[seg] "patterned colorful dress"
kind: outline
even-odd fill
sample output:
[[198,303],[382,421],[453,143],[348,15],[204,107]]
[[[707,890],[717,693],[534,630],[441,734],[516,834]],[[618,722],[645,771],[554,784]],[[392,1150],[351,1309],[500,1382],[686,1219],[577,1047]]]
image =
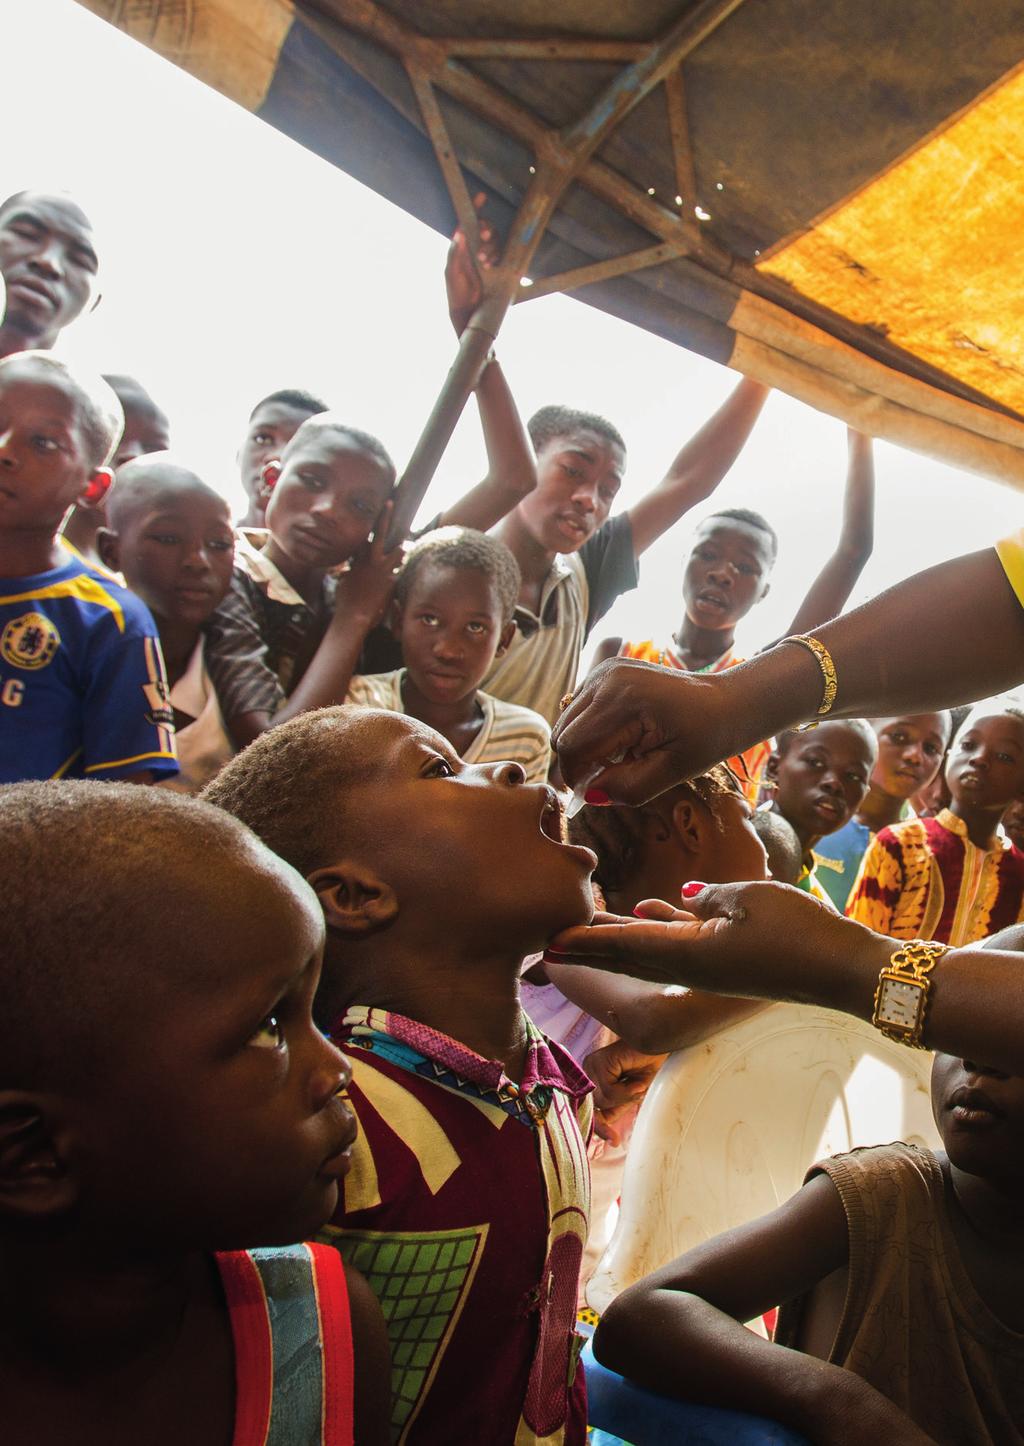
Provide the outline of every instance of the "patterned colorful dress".
[[932,939],[958,947],[984,938],[1024,919],[1024,857],[1000,830],[989,850],[980,848],[969,841],[965,823],[946,808],[930,819],[913,818],[879,832],[868,847],[846,911],[847,915],[877,932],[899,939]]
[[366,1007],[349,1009],[330,1033],[354,1063],[350,1098],[360,1126],[337,1214],[322,1236],[364,1274],[380,1300],[389,1331],[392,1355],[392,1439],[397,1443],[501,1443],[506,1446],[578,1446],[586,1437],[586,1397],[575,1326],[577,1283],[588,1228],[589,1184],[586,1144],[591,1126],[590,1082],[569,1055],[527,1021],[529,1048],[521,1085],[508,1078],[500,1062],[483,1059],[455,1040],[400,1015]]
[[[691,671],[698,675],[717,673],[745,661],[731,648],[711,663],[699,669],[692,670],[687,668],[670,642],[666,647],[657,646],[652,639],[636,643],[624,641],[618,656],[635,659],[682,671]],[[753,746],[742,753],[727,760],[730,767],[739,779],[746,797],[751,804],[756,804],[762,772],[774,747],[774,740],[769,739]]]

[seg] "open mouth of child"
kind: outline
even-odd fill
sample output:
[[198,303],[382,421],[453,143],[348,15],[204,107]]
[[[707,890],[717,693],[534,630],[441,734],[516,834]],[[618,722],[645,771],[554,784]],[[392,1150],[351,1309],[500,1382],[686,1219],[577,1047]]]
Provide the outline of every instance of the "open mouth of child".
[[566,832],[561,802],[557,793],[553,788],[547,786],[542,804],[539,823],[541,831],[547,839],[574,856],[591,872],[597,865],[596,855],[587,847],[569,842],[565,836]]

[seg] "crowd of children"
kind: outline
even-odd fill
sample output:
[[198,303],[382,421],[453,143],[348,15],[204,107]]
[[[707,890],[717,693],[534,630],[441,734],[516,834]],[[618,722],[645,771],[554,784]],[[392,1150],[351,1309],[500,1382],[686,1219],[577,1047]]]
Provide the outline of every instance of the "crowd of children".
[[[552,404],[523,424],[501,367],[490,357],[475,389],[489,473],[411,542],[391,538],[397,472],[384,444],[310,393],[284,387],[255,404],[237,456],[247,511],[234,521],[219,488],[174,455],[169,419],[137,379],[86,375],[51,354],[60,333],[92,300],[97,261],[89,219],[66,197],[24,191],[0,206],[0,701],[0,867],[7,879],[0,941],[6,1066],[0,1090],[0,1266],[4,1288],[4,1439],[19,1443],[285,1443],[581,1446],[588,1426],[577,1312],[613,1217],[633,1120],[664,1059],[759,1011],[761,1002],[569,963],[548,942],[603,912],[660,919],[682,892],[773,879],[890,940],[1018,948],[1024,901],[1024,706],[1006,694],[956,710],[835,718],[768,736],[633,808],[582,784],[569,810],[551,737],[595,624],[638,579],[641,555],[720,485],[752,431],[767,393],[747,379],[677,455],[662,480],[617,514],[627,446],[606,418]],[[612,1304],[595,1337],[599,1357],[656,1390],[768,1414],[822,1442],[1024,1443],[1020,1080],[984,1062],[936,1055],[933,1093],[945,1155],[889,1144],[820,1163],[781,1211],[668,1266]],[[732,507],[702,516],[683,565],[683,617],[676,630],[654,617],[646,640],[605,639],[596,652],[680,674],[718,675],[739,665],[734,629],[769,591],[779,539],[760,512]],[[871,442],[852,432],[843,528],[836,550],[810,584],[789,632],[804,635],[841,613],[872,547]],[[455,332],[471,315],[497,241],[484,221],[477,256],[457,234],[445,274]],[[737,1323],[782,1304],[775,1343],[760,1341]],[[904,1236],[919,1241],[909,1267],[895,1268]]]

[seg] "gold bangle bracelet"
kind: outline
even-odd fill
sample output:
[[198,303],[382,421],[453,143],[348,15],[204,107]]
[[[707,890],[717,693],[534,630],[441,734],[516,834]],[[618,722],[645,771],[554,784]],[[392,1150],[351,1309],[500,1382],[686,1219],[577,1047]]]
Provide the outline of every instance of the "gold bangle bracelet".
[[822,674],[824,686],[821,702],[817,710],[818,717],[826,715],[832,710],[837,694],[837,676],[834,662],[827,648],[815,637],[808,635],[792,635],[781,640],[782,643],[794,643],[802,646],[811,652],[817,662]]

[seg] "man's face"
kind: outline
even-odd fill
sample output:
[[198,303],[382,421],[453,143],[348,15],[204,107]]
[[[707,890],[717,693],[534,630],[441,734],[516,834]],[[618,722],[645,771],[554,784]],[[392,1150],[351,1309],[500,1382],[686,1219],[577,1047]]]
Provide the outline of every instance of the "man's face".
[[69,506],[79,498],[91,474],[88,445],[75,396],[54,375],[44,377],[18,357],[5,362],[0,381],[0,531],[55,532]]
[[243,486],[249,499],[261,505],[265,502],[262,479],[264,465],[269,461],[279,459],[298,429],[309,417],[309,412],[282,402],[269,402],[259,407],[250,420],[246,434],[238,453],[238,463]]
[[93,1185],[85,1202],[93,1229],[147,1236],[168,1248],[233,1249],[307,1239],[333,1214],[356,1130],[353,1115],[337,1094],[350,1080],[348,1061],[314,1026],[310,1007],[320,972],[324,927],[317,899],[296,874],[253,869],[207,857],[195,863],[186,940],[166,940],[167,956],[145,961],[152,976],[110,1047],[117,1057],[87,1093],[89,1136],[84,1150]]
[[770,539],[764,531],[737,520],[711,517],[698,528],[684,574],[683,595],[687,616],[696,626],[713,631],[730,631],[767,592],[772,564]]
[[18,333],[24,344],[20,349],[52,347],[60,332],[80,315],[92,297],[98,269],[91,225],[79,207],[68,198],[32,192],[23,194],[0,212],[0,271],[6,284],[7,310],[3,326]]
[[622,448],[589,429],[579,429],[566,436],[553,438],[538,451],[538,485],[519,505],[518,510],[532,536],[545,551],[566,554],[577,551],[607,520],[622,481],[625,467],[625,455]]

